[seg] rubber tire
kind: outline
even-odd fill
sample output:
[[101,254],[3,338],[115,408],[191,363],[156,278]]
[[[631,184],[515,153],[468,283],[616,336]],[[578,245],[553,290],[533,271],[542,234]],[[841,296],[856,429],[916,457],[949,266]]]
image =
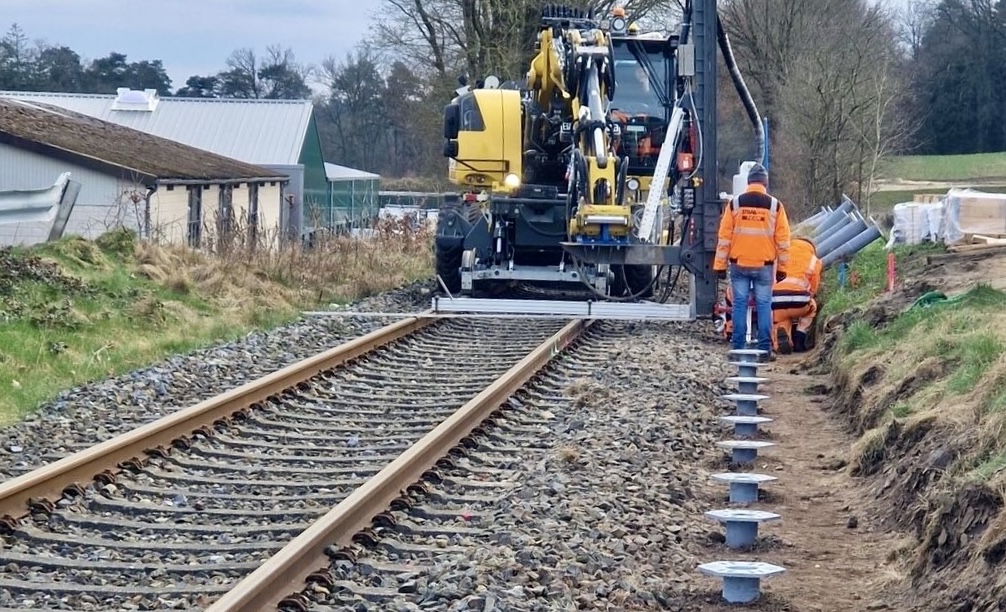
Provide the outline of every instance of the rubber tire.
[[609,282],[607,294],[611,297],[623,297],[626,291],[626,287],[620,267],[612,264],[609,269]]
[[619,285],[621,285],[622,271],[624,270],[625,283],[623,286],[623,295],[630,295],[636,294],[646,289],[646,291],[636,296],[637,298],[642,299],[653,297],[653,286],[648,287],[653,279],[653,267],[648,265],[626,265],[624,266],[614,266],[614,272]]
[[[441,277],[449,292],[453,295],[459,294],[462,289],[461,273],[460,269],[463,255],[466,245],[462,244],[457,246],[448,248],[437,246],[435,250],[436,273]],[[466,228],[471,228],[478,220],[481,215],[481,210],[477,202],[465,202],[458,193],[446,196],[443,204],[438,214],[438,219],[443,219],[448,214],[456,215],[466,224]]]
[[463,247],[458,247],[447,249],[438,249],[436,253],[436,274],[439,275],[447,289],[452,295],[456,295],[460,293],[462,288],[461,268],[462,256],[464,251]]
[[[461,292],[461,261],[464,249],[464,244],[453,247],[443,247],[436,244],[435,251],[435,272],[442,280],[448,291],[453,295]],[[438,226],[448,214],[464,216],[462,209],[463,203],[458,194],[445,194],[444,201],[438,212]],[[442,289],[437,282],[438,288]],[[439,226],[437,232],[439,236]]]

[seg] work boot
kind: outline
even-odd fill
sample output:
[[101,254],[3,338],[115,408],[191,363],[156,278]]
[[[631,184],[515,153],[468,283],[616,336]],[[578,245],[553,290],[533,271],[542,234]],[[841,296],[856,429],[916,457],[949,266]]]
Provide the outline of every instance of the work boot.
[[798,330],[799,331],[794,332],[793,338],[794,350],[796,352],[807,352],[806,339],[806,333]]
[[784,327],[779,327],[777,330],[777,336],[778,352],[781,354],[787,355],[793,352],[793,348],[791,345],[790,339]]
[[770,351],[766,352],[758,356],[757,361],[759,363],[775,362],[777,358],[774,352]]

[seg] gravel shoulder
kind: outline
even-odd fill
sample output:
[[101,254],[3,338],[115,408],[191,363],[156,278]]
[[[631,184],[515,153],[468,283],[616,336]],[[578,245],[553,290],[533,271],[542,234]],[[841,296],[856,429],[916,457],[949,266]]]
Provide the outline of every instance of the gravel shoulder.
[[[281,368],[399,320],[398,316],[317,316],[303,318],[271,330],[250,333],[239,340],[172,357],[148,367],[67,390],[21,421],[0,429],[0,480],[19,475],[265,375]],[[352,312],[404,313],[421,311],[429,307],[430,282],[413,284],[354,303],[343,309]]]

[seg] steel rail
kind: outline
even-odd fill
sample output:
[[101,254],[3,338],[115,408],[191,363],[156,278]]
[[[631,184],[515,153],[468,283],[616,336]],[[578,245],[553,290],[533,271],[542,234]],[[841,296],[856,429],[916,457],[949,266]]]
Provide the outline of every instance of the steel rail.
[[435,319],[425,318],[423,314],[396,322],[196,404],[0,484],[0,518],[9,525],[29,513],[31,504],[60,497],[68,489],[92,480],[103,473],[114,475],[124,463],[142,456],[146,450],[168,447],[175,441],[219,420],[308,380],[319,373],[336,367],[410,334],[432,323]]
[[569,323],[506,372],[357,489],[213,603],[205,612],[257,612],[263,610],[276,610],[282,600],[300,590],[294,585],[302,585],[312,573],[329,565],[325,549],[331,545],[343,547],[350,544],[354,535],[371,523],[374,517],[384,511],[411,484],[419,480],[424,472],[433,466],[487,417],[523,386],[556,355],[579,337],[595,321],[579,319]]

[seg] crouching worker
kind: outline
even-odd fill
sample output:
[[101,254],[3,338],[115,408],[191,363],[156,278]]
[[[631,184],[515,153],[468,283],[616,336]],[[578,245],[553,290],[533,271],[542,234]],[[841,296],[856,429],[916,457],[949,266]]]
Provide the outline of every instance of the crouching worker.
[[823,266],[821,261],[816,255],[816,247],[811,239],[803,237],[794,237],[791,244],[790,274],[776,283],[773,288],[772,306],[773,322],[773,343],[775,350],[780,353],[803,352],[807,350],[807,337],[817,313],[817,305],[816,298],[820,283]]

